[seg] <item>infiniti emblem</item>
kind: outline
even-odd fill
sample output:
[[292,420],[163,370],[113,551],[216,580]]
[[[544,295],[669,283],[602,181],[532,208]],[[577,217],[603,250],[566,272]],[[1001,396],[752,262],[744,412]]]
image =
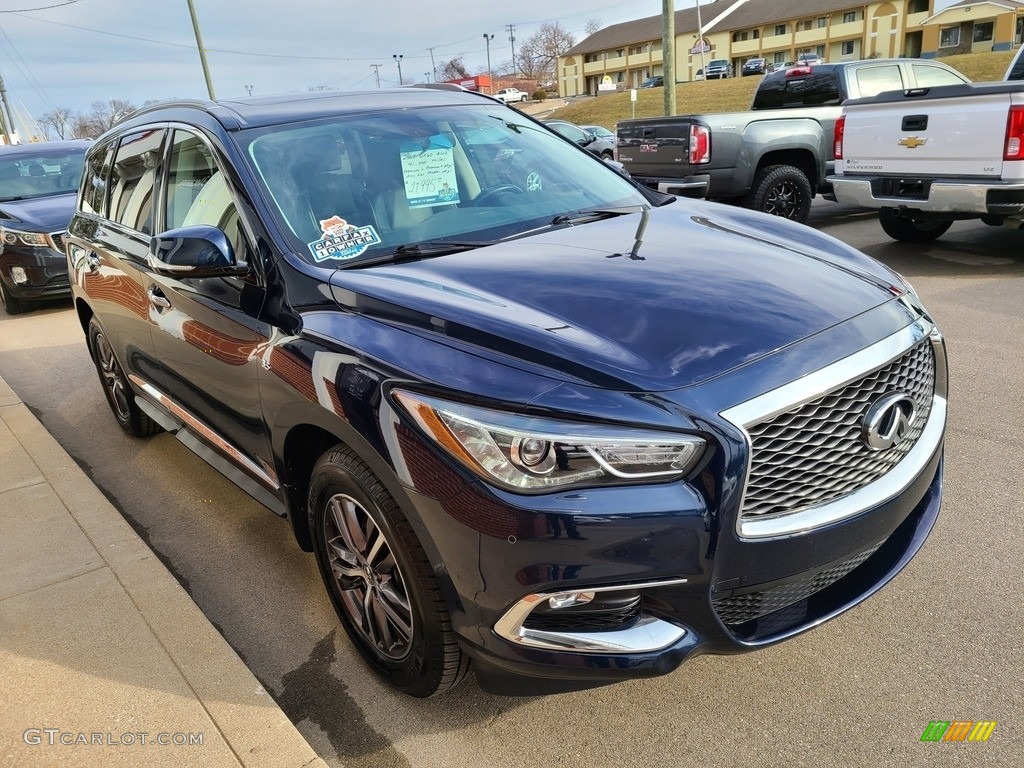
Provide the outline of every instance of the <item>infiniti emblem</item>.
[[871,405],[862,422],[862,437],[867,446],[874,450],[886,450],[900,443],[911,431],[916,415],[916,404],[906,393],[892,393],[884,396]]

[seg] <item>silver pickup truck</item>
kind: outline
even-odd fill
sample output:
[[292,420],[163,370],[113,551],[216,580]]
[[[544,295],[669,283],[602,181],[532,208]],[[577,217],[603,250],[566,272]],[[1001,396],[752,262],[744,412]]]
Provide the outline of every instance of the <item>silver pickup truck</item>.
[[938,61],[914,59],[873,59],[830,64],[798,65],[768,74],[759,82],[750,112],[685,115],[619,121],[617,128],[616,158],[636,180],[661,191],[684,196],[739,202],[751,208],[802,222],[807,218],[814,195],[831,191],[826,178],[833,169],[833,129],[845,99],[871,96],[889,90],[969,82],[965,76]]
[[980,219],[995,226],[1024,217],[1024,82],[1008,82],[911,89],[848,102],[835,129],[836,161],[835,174],[829,177],[838,201],[879,210],[881,227],[893,239],[910,242],[929,242],[943,235],[956,219]]

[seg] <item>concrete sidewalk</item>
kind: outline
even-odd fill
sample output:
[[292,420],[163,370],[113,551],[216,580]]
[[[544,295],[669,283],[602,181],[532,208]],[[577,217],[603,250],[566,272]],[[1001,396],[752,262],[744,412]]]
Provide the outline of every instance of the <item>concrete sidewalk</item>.
[[300,766],[325,765],[172,575],[0,377],[0,757],[0,765],[23,766]]

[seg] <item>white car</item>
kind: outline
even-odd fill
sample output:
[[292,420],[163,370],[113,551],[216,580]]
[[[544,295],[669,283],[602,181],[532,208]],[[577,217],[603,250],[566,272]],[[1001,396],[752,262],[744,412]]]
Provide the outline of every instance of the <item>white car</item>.
[[529,97],[527,93],[514,88],[504,88],[497,91],[494,95],[495,98],[502,100],[505,104],[514,103],[519,103],[527,101]]

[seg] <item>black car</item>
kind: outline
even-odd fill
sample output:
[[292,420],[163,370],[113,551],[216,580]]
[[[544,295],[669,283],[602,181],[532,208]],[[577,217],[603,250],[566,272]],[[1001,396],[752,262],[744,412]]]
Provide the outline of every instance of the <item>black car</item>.
[[26,144],[0,147],[0,301],[9,315],[27,311],[34,302],[71,296],[62,238],[75,209],[75,197],[78,190],[88,143],[83,140]]
[[664,86],[664,76],[653,76],[645,79],[639,86],[640,89],[644,89],[655,88]]
[[843,613],[889,583],[922,546],[940,511],[947,368],[942,337],[910,286],[895,272],[828,236],[778,217],[644,190],[524,114],[477,93],[409,88],[156,105],[143,109],[99,139],[89,153],[79,205],[66,240],[75,304],[108,403],[121,429],[139,438],[165,429],[290,524],[300,547],[313,552],[340,621],[368,664],[397,689],[425,697],[457,684],[472,661],[481,686],[504,693],[535,694],[668,673],[696,653],[737,653],[777,643]]
[[741,76],[756,75],[764,75],[768,70],[768,63],[766,59],[762,58],[753,58],[745,61],[741,68]]

